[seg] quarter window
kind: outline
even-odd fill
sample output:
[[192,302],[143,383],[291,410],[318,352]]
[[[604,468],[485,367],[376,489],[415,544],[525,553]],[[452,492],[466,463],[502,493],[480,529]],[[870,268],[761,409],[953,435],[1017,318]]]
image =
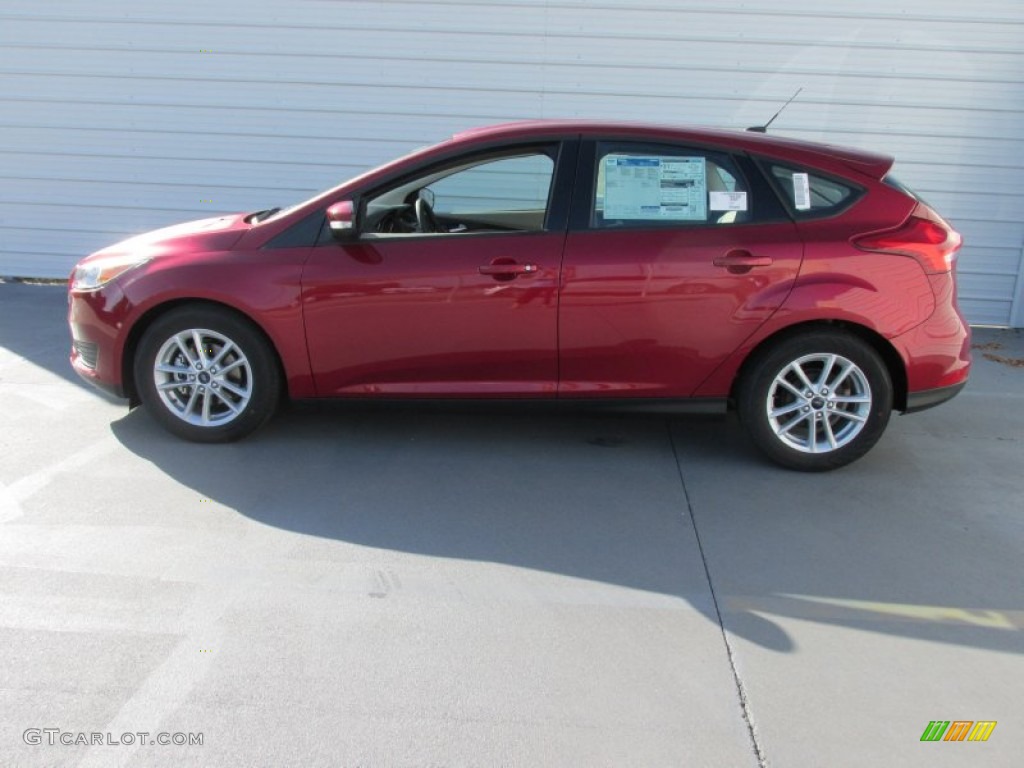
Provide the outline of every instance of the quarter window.
[[592,209],[591,226],[599,227],[729,225],[749,220],[751,205],[750,192],[730,157],[724,154],[662,145],[628,146],[608,143],[599,146],[595,190]]
[[859,194],[859,190],[854,187],[826,177],[797,168],[779,165],[771,165],[769,170],[786,200],[797,215],[811,215],[837,213],[851,204]]

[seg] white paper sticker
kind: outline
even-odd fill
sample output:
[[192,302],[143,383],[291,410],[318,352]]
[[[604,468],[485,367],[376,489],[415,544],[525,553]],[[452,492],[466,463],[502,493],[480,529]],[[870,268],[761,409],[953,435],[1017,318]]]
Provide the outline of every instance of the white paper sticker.
[[731,192],[725,191],[711,191],[709,194],[709,209],[712,211],[747,211],[747,193],[744,191]]
[[605,179],[604,218],[626,220],[707,220],[706,164],[704,157],[678,157],[609,155],[605,159]]
[[792,177],[794,192],[794,205],[797,210],[807,210],[811,208],[810,192],[809,187],[809,177],[807,173],[794,173]]

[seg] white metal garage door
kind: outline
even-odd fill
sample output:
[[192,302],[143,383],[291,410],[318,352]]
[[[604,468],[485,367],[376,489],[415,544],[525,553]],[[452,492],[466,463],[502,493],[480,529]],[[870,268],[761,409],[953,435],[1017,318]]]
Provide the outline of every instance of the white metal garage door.
[[964,234],[962,302],[972,322],[1024,325],[1024,5],[1017,0],[912,0],[897,8],[887,0],[823,3],[818,0],[724,0],[703,4],[664,0],[503,0],[492,2],[179,0],[173,4],[128,0],[3,0],[0,20],[0,275],[64,276],[79,256],[131,233],[205,214],[285,204],[400,153],[473,125],[526,117],[622,117],[743,127],[766,120],[799,86],[805,91],[772,128],[778,133],[893,152],[898,158],[897,174],[949,217]]

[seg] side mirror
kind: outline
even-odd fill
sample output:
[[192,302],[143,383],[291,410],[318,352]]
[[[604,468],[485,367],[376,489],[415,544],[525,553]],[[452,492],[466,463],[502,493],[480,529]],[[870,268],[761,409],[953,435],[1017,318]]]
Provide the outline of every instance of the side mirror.
[[356,211],[354,203],[350,200],[344,200],[331,205],[325,212],[332,236],[338,241],[350,241],[357,235],[356,218]]

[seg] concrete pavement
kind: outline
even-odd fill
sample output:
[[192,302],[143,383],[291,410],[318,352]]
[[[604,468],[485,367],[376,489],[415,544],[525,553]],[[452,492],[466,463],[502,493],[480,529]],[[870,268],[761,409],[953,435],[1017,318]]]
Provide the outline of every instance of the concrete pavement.
[[[0,284],[0,411],[0,765],[673,766],[1017,765],[1024,715],[1017,700],[1024,687],[1024,600],[1020,572],[1024,542],[1024,367],[1024,340],[1015,332],[983,333],[974,378],[965,393],[942,408],[894,420],[882,442],[862,462],[827,475],[797,475],[763,462],[732,421],[509,411],[296,405],[247,442],[224,446],[196,446],[175,440],[148,418],[81,385],[68,366],[62,289]],[[29,728],[56,728],[67,733],[203,733],[203,746],[24,744]],[[929,720],[998,720],[987,743],[920,743]]]

